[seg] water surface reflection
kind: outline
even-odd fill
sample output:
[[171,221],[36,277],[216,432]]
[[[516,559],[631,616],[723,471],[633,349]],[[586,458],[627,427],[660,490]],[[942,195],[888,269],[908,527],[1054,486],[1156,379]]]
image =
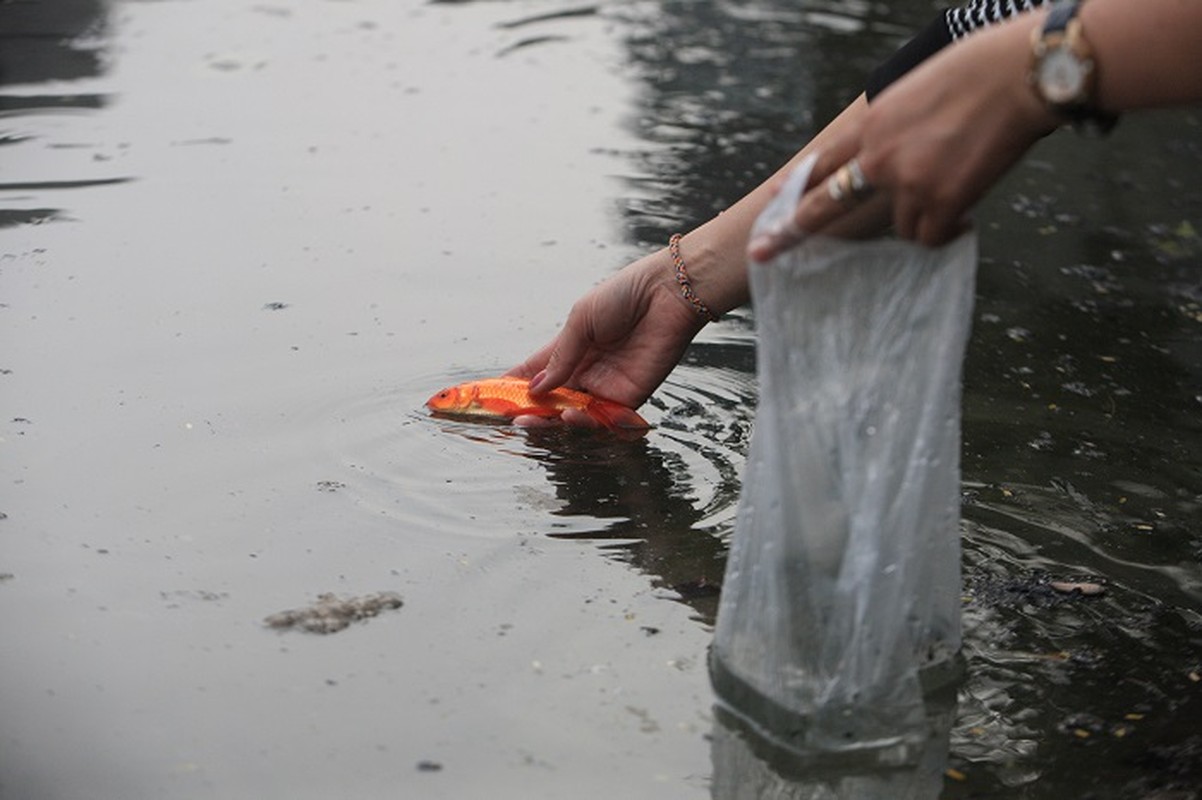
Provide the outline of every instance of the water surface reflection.
[[60,2],[0,3],[0,149],[9,164],[27,164],[26,169],[7,169],[0,183],[0,228],[60,219],[70,215],[57,200],[61,191],[126,182],[127,177],[115,175],[95,163],[107,157],[94,152],[92,165],[75,158],[68,169],[53,156],[68,150],[90,151],[98,146],[72,118],[84,118],[106,107],[112,101],[109,93],[88,85],[106,72],[109,17],[108,4],[102,0],[64,0]]
[[[725,562],[726,538],[732,528],[754,404],[753,350],[749,340],[732,337],[723,342],[698,343],[644,411],[654,428],[641,437],[621,438],[602,433],[556,428],[525,429],[434,418],[428,420],[442,435],[454,434],[435,461],[419,466],[379,452],[368,460],[392,463],[384,483],[363,500],[417,524],[431,520],[466,530],[472,526],[452,521],[456,513],[445,504],[450,492],[467,491],[471,510],[490,505],[486,498],[495,495],[494,508],[516,504],[529,512],[516,527],[558,539],[596,542],[602,550],[650,576],[654,584],[691,607],[703,623],[713,622]],[[537,480],[518,465],[536,465],[543,478]],[[365,425],[363,439],[371,440],[379,421]],[[385,444],[359,444],[359,455]],[[393,401],[379,403],[378,413],[385,414]],[[352,415],[368,418],[377,412],[368,411]],[[379,471],[382,464],[374,462],[369,471]]]
[[[748,345],[695,346],[675,379],[667,383],[654,402],[656,430],[643,439],[623,441],[556,430],[530,432],[531,457],[543,466],[561,504],[553,515],[595,520],[594,524],[574,525],[571,532],[548,531],[552,537],[616,541],[605,548],[653,577],[655,584],[669,589],[696,610],[704,622],[713,623],[725,562],[725,537],[732,527],[753,399],[752,373],[748,370]],[[702,371],[688,365],[708,361],[711,367]]]

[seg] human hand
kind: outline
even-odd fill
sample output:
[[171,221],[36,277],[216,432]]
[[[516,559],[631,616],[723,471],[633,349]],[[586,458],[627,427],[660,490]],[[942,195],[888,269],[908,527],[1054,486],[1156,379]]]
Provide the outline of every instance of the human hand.
[[[1057,126],[1058,121],[1033,93],[1026,82],[1030,30],[1042,21],[1042,15],[1026,14],[947,47],[880,94],[856,122],[825,146],[811,175],[811,185],[796,208],[793,225],[753,241],[748,251],[754,260],[765,261],[798,243],[805,234],[856,235],[891,219],[896,235],[930,246],[945,244],[964,230],[968,211],[1034,142]],[[845,176],[841,200],[829,181],[838,183],[839,169],[855,161],[866,186],[858,193]]]
[[[574,304],[562,329],[552,340],[506,374],[531,379],[531,392],[542,393],[566,384],[633,408],[642,404],[675,367],[692,339],[705,323],[680,296],[671,268],[664,262],[664,253],[656,253],[634,262],[592,289]],[[571,425],[590,427],[597,424],[586,414],[565,410],[561,421]],[[515,422],[528,425],[540,424],[540,420],[518,418]]]

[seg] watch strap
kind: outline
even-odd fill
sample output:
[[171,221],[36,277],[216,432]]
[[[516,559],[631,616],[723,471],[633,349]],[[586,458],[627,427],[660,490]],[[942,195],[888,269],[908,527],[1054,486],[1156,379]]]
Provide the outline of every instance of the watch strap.
[[1070,21],[1077,15],[1080,3],[1075,0],[1063,0],[1053,4],[1045,20],[1043,31],[1045,37],[1049,34],[1065,32]]
[[[1089,102],[1056,105],[1056,110],[1068,119],[1073,126],[1080,131],[1095,134],[1105,134],[1115,127],[1119,119],[1118,115],[1103,111]],[[1080,7],[1080,0],[1060,0],[1053,4],[1045,20],[1041,38],[1046,39],[1052,36],[1064,36]]]

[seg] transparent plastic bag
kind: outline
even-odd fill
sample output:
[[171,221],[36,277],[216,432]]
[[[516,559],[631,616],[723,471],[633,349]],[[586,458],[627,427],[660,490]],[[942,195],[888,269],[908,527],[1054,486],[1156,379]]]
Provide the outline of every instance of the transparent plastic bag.
[[[770,263],[749,265],[758,339],[757,360],[760,396],[711,653],[711,677],[722,706],[799,758],[835,765],[844,760],[894,766],[915,763],[930,732],[924,696],[960,675],[959,453],[961,365],[970,328],[976,261],[976,236],[971,231],[943,248],[931,249],[896,240],[860,242],[813,237]],[[793,211],[812,166],[812,159],[799,166],[757,222],[757,231],[777,224]]]

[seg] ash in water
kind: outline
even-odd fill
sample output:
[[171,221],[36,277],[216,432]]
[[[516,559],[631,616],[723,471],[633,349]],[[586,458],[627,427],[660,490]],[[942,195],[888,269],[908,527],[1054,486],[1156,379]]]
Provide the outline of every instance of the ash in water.
[[387,610],[400,608],[404,602],[398,593],[386,591],[357,597],[339,598],[331,593],[322,593],[311,606],[278,612],[265,618],[264,623],[270,627],[280,629],[294,628],[312,633],[325,634],[335,633],[348,627],[354,622],[372,618]]

